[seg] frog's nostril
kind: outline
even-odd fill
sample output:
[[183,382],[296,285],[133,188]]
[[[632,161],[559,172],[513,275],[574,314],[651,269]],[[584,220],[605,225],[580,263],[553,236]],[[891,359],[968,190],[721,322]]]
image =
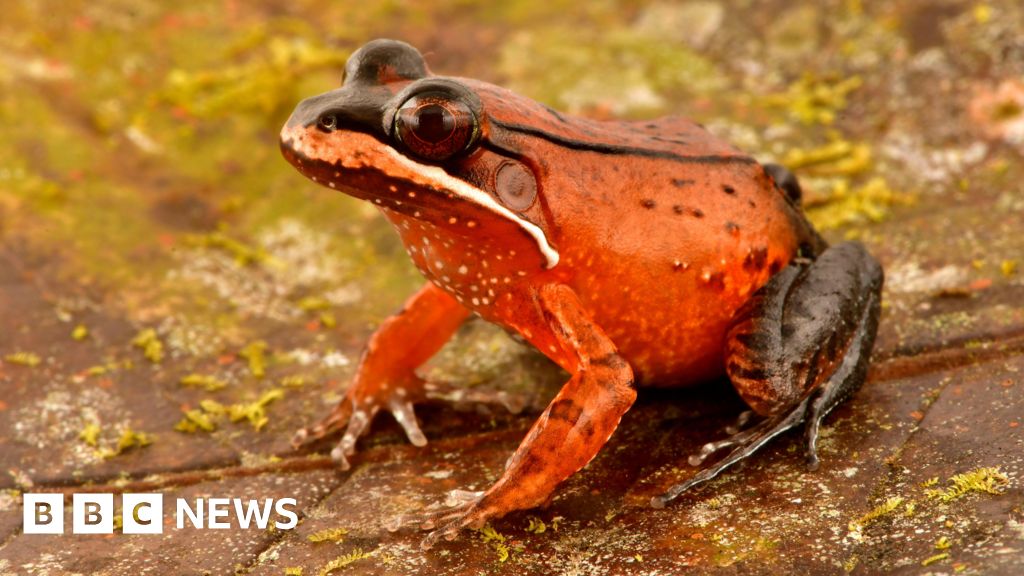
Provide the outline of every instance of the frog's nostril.
[[336,129],[337,125],[337,117],[332,114],[326,114],[321,116],[318,120],[318,126],[322,129],[326,131],[332,131]]

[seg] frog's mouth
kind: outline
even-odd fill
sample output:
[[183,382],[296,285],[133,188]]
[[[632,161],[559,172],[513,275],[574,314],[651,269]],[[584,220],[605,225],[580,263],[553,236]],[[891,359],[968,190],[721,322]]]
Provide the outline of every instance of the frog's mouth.
[[534,242],[545,261],[545,268],[552,269],[559,263],[559,254],[540,227],[511,211],[486,192],[450,175],[442,168],[417,162],[371,136],[360,132],[337,130],[326,134],[312,126],[286,125],[281,131],[280,144],[283,155],[299,171],[314,182],[414,218],[454,224],[460,220],[472,228],[494,218],[513,224]]

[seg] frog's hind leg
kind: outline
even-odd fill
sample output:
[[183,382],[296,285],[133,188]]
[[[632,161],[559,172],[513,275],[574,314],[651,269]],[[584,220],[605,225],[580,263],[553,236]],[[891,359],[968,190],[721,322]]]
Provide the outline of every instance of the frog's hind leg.
[[846,242],[827,249],[814,261],[795,261],[771,279],[737,315],[737,321],[727,336],[726,367],[728,375],[741,396],[763,420],[722,440],[706,444],[689,462],[698,466],[709,456],[727,448],[732,449],[725,457],[683,483],[652,499],[652,506],[661,507],[689,488],[713,478],[725,469],[749,456],[775,436],[805,423],[808,466],[813,469],[817,467],[816,441],[820,422],[829,411],[856,390],[865,379],[870,353],[877,329],[883,273],[878,263],[858,242]]

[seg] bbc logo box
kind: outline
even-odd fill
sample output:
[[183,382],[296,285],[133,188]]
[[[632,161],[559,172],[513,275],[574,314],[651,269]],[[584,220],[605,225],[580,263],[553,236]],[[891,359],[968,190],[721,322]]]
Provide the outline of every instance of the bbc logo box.
[[[261,530],[265,529],[273,522],[274,527],[281,530],[291,530],[298,524],[297,501],[291,497],[256,499],[200,497],[193,500],[178,497],[173,503],[176,529],[184,529],[188,526],[197,529],[228,529],[234,525],[247,530],[252,526]],[[71,496],[71,534],[110,534],[114,532],[115,496],[110,493],[76,493]],[[123,493],[121,497],[121,532],[125,534],[162,534],[164,527],[164,501],[162,493]],[[25,534],[65,534],[65,516],[66,496],[59,493],[24,493],[23,498],[23,529]],[[235,523],[230,521],[233,512]]]
[[[71,532],[75,534],[113,534],[115,512],[114,495],[109,493],[77,493],[71,496]],[[63,534],[65,530],[65,495],[58,493],[24,493],[23,498],[23,530],[25,534]],[[158,534],[163,532],[163,495],[150,493],[134,494],[127,493],[122,495],[122,524],[121,531],[125,534]]]

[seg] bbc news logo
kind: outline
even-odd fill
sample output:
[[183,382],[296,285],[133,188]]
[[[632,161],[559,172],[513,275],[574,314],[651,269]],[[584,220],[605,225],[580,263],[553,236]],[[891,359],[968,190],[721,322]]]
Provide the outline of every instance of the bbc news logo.
[[[253,526],[265,530],[272,522],[275,528],[285,530],[294,528],[299,521],[295,508],[298,502],[293,498],[255,500],[235,498],[198,498],[193,501],[178,497],[175,502],[176,527],[180,530],[190,527],[196,529],[227,529],[232,527],[232,514],[238,527],[246,529]],[[113,493],[75,493],[72,498],[72,534],[110,534],[114,532],[114,519],[116,512]],[[121,496],[122,522],[121,531],[125,534],[162,534],[164,529],[164,494],[154,493],[126,493]],[[64,495],[60,493],[24,493],[23,498],[23,533],[28,534],[64,534]]]

